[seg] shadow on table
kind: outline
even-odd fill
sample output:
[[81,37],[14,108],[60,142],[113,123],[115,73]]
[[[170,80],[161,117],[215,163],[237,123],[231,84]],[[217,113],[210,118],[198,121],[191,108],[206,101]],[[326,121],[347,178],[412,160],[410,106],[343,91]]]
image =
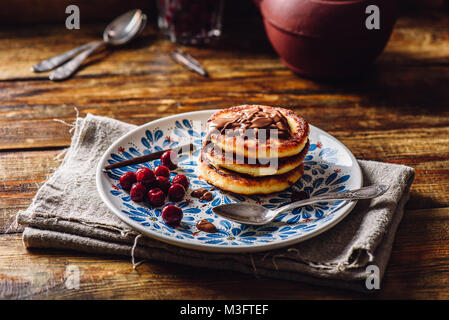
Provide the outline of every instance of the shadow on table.
[[416,115],[423,113],[449,111],[449,91],[446,84],[449,83],[449,57],[434,59],[416,59],[405,54],[384,52],[374,64],[367,68],[366,72],[358,77],[343,79],[324,81],[319,81],[323,84],[329,86],[330,89],[342,93],[353,93],[363,97],[368,105],[385,106],[390,106],[395,109],[402,109]]

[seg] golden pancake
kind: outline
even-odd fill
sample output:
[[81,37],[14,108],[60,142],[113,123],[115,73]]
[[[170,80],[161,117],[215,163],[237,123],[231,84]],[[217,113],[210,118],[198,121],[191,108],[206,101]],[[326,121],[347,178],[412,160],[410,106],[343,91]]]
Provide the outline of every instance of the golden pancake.
[[221,189],[238,194],[248,195],[261,194],[268,194],[282,191],[288,188],[298,180],[304,174],[304,167],[301,165],[294,169],[286,173],[278,175],[259,177],[253,177],[241,174],[222,168],[218,169],[207,163],[207,160],[202,158],[199,164],[199,167],[201,178],[213,185]]
[[[301,117],[292,111],[287,109],[275,107],[256,105],[242,105],[219,111],[213,114],[207,122],[208,140],[223,150],[247,158],[283,158],[298,155],[304,148],[308,140],[309,126],[307,122]],[[276,137],[275,132],[278,133]]]
[[239,158],[234,154],[227,154],[218,148],[207,148],[204,150],[204,155],[209,163],[213,165],[214,167],[227,169],[235,172],[252,176],[259,176],[280,175],[292,170],[301,165],[309,149],[309,142],[307,142],[305,147],[299,154],[294,156],[276,159],[257,159]]

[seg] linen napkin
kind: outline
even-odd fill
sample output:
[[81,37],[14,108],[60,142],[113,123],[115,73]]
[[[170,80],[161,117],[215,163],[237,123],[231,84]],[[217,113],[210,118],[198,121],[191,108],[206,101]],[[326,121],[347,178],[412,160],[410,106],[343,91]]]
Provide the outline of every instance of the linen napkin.
[[381,281],[389,259],[395,233],[403,215],[403,208],[409,196],[409,190],[414,177],[414,169],[401,165],[359,160],[360,166],[363,172],[364,184],[385,183],[390,185],[388,192],[378,198],[359,201],[351,213],[341,222],[329,230],[311,239],[285,248],[255,253],[211,253],[178,247],[143,236],[133,230],[112,213],[101,200],[96,188],[95,171],[98,161],[108,147],[117,139],[135,126],[109,118],[87,114],[85,118],[77,118],[74,124],[72,140],[60,165],[49,179],[41,186],[28,209],[18,212],[18,222],[26,226],[23,233],[23,242],[26,248],[59,248],[99,254],[131,256],[134,267],[136,259],[159,260],[194,266],[237,271],[262,276],[358,290],[367,291],[366,282],[374,272],[367,266],[374,265],[378,268],[377,280]]

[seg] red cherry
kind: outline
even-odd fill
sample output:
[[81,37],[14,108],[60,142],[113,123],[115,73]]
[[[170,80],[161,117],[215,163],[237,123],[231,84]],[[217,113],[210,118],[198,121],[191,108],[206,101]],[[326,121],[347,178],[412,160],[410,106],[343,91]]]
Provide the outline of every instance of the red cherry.
[[141,167],[143,168],[139,168],[136,172],[136,175],[137,181],[142,183],[148,188],[150,188],[154,186],[156,181],[156,177],[153,171],[150,169],[146,167]]
[[176,183],[171,186],[168,191],[168,194],[170,201],[176,202],[181,201],[184,197],[186,192],[184,188],[181,184]]
[[152,205],[154,207],[158,207],[164,204],[165,200],[165,194],[161,189],[157,188],[152,188],[148,193],[148,200],[151,206]]
[[179,226],[180,223],[183,217],[183,213],[182,209],[176,206],[172,205],[167,205],[162,211],[162,218],[165,223],[170,226],[174,227]]
[[157,187],[161,189],[165,194],[168,194],[168,191],[171,185],[170,181],[167,177],[163,176],[158,176],[156,179],[156,183]]
[[131,191],[130,190],[133,184],[137,181],[135,172],[130,171],[128,172],[123,173],[119,180],[121,186],[123,190],[127,191]]
[[170,172],[169,168],[163,165],[160,165],[155,168],[154,172],[156,176],[163,176],[169,178],[170,174]]
[[165,152],[164,152],[161,157],[160,159],[163,165],[167,167],[171,170],[173,170],[177,168],[178,160],[177,155],[178,154],[170,150],[169,150]]
[[188,179],[185,175],[179,174],[175,176],[172,181],[174,185],[176,183],[177,183],[181,184],[184,188],[186,191],[188,188],[190,183]]
[[130,196],[133,201],[139,202],[143,201],[144,198],[147,192],[145,185],[139,182],[137,182],[133,184],[130,191]]

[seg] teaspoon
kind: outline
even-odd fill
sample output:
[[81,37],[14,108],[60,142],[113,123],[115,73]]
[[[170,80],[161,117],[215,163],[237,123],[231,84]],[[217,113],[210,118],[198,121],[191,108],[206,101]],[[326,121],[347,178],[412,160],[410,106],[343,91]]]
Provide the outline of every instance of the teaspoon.
[[274,220],[280,213],[299,207],[319,202],[345,200],[357,200],[374,198],[383,194],[388,190],[389,186],[385,185],[373,185],[359,189],[339,193],[330,193],[313,197],[288,204],[274,210],[268,209],[258,204],[244,203],[234,203],[217,206],[212,209],[216,214],[230,220],[241,223],[251,225],[261,225],[266,224]]
[[[138,35],[145,27],[147,19],[146,15],[141,10],[138,9],[129,11],[113,20],[105,29],[103,33],[103,40],[88,43],[57,56],[40,62],[32,67],[32,70],[36,72],[42,72],[51,70],[63,64],[63,65],[50,74],[49,78],[52,80],[62,80],[71,76],[78,68],[85,59],[96,50],[101,47],[107,45],[119,46],[128,43]],[[66,63],[64,63],[74,56],[77,58],[75,58]]]

